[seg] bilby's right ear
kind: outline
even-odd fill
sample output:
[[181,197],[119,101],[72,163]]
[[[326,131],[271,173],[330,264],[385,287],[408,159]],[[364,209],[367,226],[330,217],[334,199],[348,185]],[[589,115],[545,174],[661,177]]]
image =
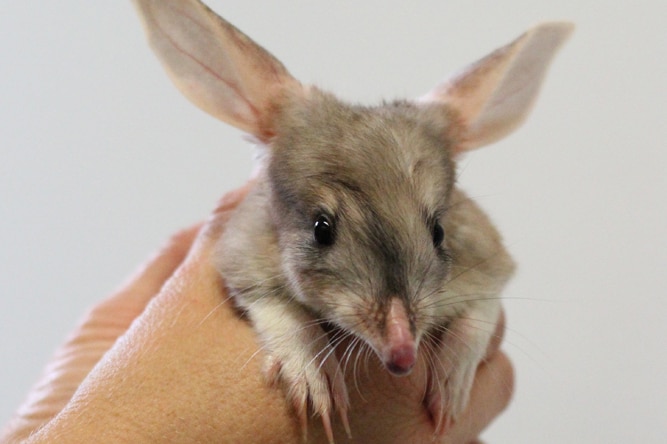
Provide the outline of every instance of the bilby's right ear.
[[280,94],[299,93],[304,90],[279,61],[237,29],[197,0],[134,0],[152,47],[175,84],[186,97],[203,110],[217,118],[248,132],[265,142],[274,135],[273,118],[276,111],[275,104]]

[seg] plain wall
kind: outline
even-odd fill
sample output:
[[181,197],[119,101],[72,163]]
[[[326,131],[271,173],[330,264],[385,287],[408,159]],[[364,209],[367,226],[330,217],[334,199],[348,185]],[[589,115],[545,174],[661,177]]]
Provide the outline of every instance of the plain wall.
[[[375,103],[384,98],[413,97],[422,94],[443,77],[511,39],[537,21],[566,18],[577,23],[577,32],[557,57],[534,112],[522,128],[504,141],[470,154],[461,161],[461,186],[478,199],[501,229],[520,267],[505,295],[509,329],[505,345],[517,369],[517,391],[511,407],[483,436],[491,443],[662,443],[667,436],[666,276],[667,252],[667,123],[667,4],[663,0],[637,1],[568,0],[549,2],[513,0],[471,1],[295,1],[267,2],[210,0],[210,5],[281,59],[295,76],[359,102]],[[149,50],[130,2],[67,0],[51,2],[3,1],[0,17],[0,424],[11,416],[52,352],[86,309],[113,289],[175,230],[206,217],[220,195],[244,182],[252,166],[252,151],[239,132],[203,114],[178,94]]]

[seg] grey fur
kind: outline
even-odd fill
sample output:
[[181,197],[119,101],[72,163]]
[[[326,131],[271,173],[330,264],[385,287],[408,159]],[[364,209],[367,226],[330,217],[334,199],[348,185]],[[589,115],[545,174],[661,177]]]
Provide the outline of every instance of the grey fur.
[[[455,164],[450,148],[457,133],[452,112],[443,105],[427,107],[401,102],[365,107],[345,104],[325,93],[312,89],[309,95],[284,105],[275,127],[279,128],[264,160],[266,164],[258,184],[232,216],[220,241],[219,268],[231,293],[258,328],[268,353],[284,361],[300,344],[277,336],[270,322],[289,325],[289,319],[266,317],[265,302],[304,309],[303,319],[328,321],[372,346],[382,361],[388,303],[393,296],[403,300],[410,320],[410,329],[417,342],[423,339],[443,345],[435,361],[462,362],[460,376],[449,364],[446,376],[432,369],[437,386],[427,397],[440,397],[451,415],[458,415],[467,401],[470,378],[485,349],[499,311],[499,293],[515,268],[495,228],[480,208],[455,186]],[[331,215],[336,229],[336,242],[330,246],[318,246],[313,237],[313,223],[321,212]],[[445,239],[442,248],[433,247],[432,226],[437,220],[444,227]],[[318,325],[303,340],[324,335]],[[468,317],[479,323],[471,325],[453,322]],[[439,388],[446,377],[452,378],[451,387]],[[308,365],[313,359],[308,352],[302,362]],[[323,352],[314,347],[315,356]]]
[[[500,241],[500,236],[478,207],[458,190],[454,190],[455,164],[448,147],[452,143],[448,138],[451,112],[441,107],[423,108],[403,101],[372,107],[347,105],[325,93],[315,91],[305,100],[294,101],[283,108],[276,127],[280,128],[267,154],[266,176],[232,217],[220,244],[219,267],[229,288],[245,308],[263,297],[296,299],[322,318],[328,319],[357,333],[354,329],[374,306],[382,307],[390,296],[403,297],[415,316],[415,329],[423,334],[438,317],[444,322],[456,313],[465,313],[467,302],[448,289],[448,280],[463,268],[474,268],[474,272],[461,274],[456,286],[465,292],[488,295],[498,292],[511,273],[512,263]],[[313,239],[313,222],[322,211],[334,216],[337,237],[334,246],[321,248]],[[338,297],[341,293],[357,298],[355,317],[337,315]],[[423,314],[416,307],[433,305],[424,298],[442,298],[441,290],[456,304]],[[437,219],[445,228],[445,245],[442,252],[432,246],[431,224]],[[471,292],[466,282],[474,283],[477,288]]]

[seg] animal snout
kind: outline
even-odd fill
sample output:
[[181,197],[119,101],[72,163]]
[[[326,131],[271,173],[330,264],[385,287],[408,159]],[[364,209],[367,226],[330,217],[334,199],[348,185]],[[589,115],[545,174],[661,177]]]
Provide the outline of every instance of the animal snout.
[[400,376],[409,374],[415,364],[416,358],[416,343],[410,327],[410,323],[404,306],[402,302],[399,298],[393,298],[390,304],[386,320],[386,344],[383,359],[384,364],[389,371],[396,376]]
[[395,376],[403,376],[410,373],[416,361],[416,351],[414,345],[405,343],[393,348],[390,351],[388,359],[385,363],[386,368]]

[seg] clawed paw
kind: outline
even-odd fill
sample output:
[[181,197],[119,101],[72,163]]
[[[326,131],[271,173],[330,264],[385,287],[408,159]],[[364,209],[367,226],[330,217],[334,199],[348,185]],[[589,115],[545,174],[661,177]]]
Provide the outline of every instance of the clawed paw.
[[268,380],[275,385],[281,385],[285,390],[299,419],[304,440],[307,438],[307,428],[309,411],[321,417],[324,430],[329,442],[334,443],[331,416],[333,411],[338,411],[343,426],[349,437],[351,434],[347,414],[349,401],[343,373],[334,354],[326,352],[318,354],[324,359],[315,358],[308,359],[298,356],[284,356],[280,358],[273,355],[268,356],[265,363],[265,373]]
[[469,400],[477,365],[476,361],[458,363],[446,369],[442,367],[431,370],[425,402],[426,407],[432,420],[434,428],[434,435],[442,436],[451,428],[466,408]]

